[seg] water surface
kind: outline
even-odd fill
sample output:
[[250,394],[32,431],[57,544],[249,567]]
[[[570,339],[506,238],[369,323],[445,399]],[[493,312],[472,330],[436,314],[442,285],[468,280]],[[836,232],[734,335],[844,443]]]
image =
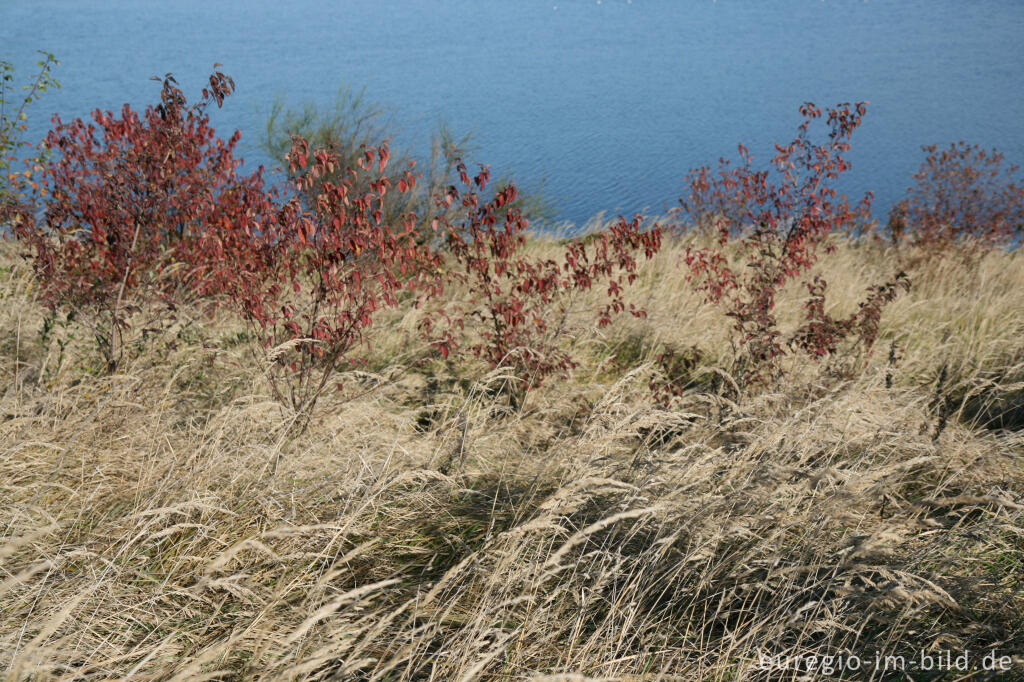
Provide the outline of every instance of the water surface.
[[392,111],[395,143],[421,149],[439,120],[476,135],[476,158],[529,187],[543,181],[562,218],[580,223],[596,213],[660,212],[676,205],[687,169],[735,154],[736,142],[744,141],[758,159],[768,159],[774,142],[790,141],[799,122],[797,107],[807,99],[823,105],[868,99],[872,105],[850,153],[854,167],[840,187],[851,195],[874,189],[879,216],[902,194],[923,157],[920,145],[962,140],[1003,150],[1011,161],[1024,163],[1024,2],[939,0],[774,0],[770,2],[693,0],[341,0],[152,1],[144,0],[0,0],[0,57],[14,61],[23,80],[41,48],[55,53],[63,61],[56,74],[64,85],[34,106],[29,138],[40,139],[54,110],[67,119],[98,108],[118,110],[125,101],[140,108],[157,100],[159,85],[147,79],[173,71],[188,96],[196,95],[216,61],[239,87],[213,120],[224,137],[237,128],[243,131],[243,150],[249,166],[268,161],[257,147],[271,101],[280,94],[296,105],[308,100],[330,106],[341,83],[361,88]]

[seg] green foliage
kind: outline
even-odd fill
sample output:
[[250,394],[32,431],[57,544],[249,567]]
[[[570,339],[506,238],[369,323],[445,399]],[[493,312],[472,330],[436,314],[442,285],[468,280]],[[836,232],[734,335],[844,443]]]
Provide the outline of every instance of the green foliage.
[[266,122],[266,136],[261,146],[275,160],[287,165],[286,158],[291,149],[293,136],[303,137],[315,148],[330,148],[340,158],[350,162],[346,167],[354,167],[356,160],[361,156],[360,145],[371,146],[386,137],[385,132],[389,122],[384,108],[366,99],[365,88],[356,93],[348,86],[342,85],[337,94],[333,110],[321,111],[313,102],[307,102],[301,110],[285,109],[285,101],[281,98],[276,99]]
[[[296,136],[306,140],[311,148],[328,150],[339,161],[338,172],[320,179],[309,196],[315,196],[325,182],[337,183],[343,169],[356,167],[363,150],[390,138],[389,132],[394,130],[394,121],[385,106],[367,99],[365,87],[357,91],[343,84],[339,89],[332,108],[324,109],[309,101],[299,109],[289,109],[281,98],[275,100],[267,120],[262,149],[283,168],[288,168],[287,157]],[[431,150],[428,159],[416,158],[408,149],[394,148],[389,172],[394,185],[412,162],[421,176],[414,190],[399,196],[392,196],[383,211],[384,222],[393,224],[409,213],[416,213],[422,224],[430,225],[434,219],[459,220],[465,208],[457,204],[443,211],[433,197],[446,194],[449,186],[459,184],[453,158],[471,159],[474,147],[472,132],[458,135],[442,122],[431,136]],[[540,191],[522,193],[508,208],[516,209],[533,222],[552,222],[556,215],[552,202]],[[508,185],[508,178],[500,177],[497,184]]]
[[16,186],[20,184],[11,170],[17,158],[17,149],[31,145],[19,139],[21,134],[27,130],[27,107],[38,99],[51,88],[59,88],[60,84],[52,75],[52,68],[60,64],[53,54],[43,51],[38,51],[45,58],[37,61],[38,73],[33,80],[20,89],[27,94],[22,97],[17,96],[12,85],[14,78],[14,66],[10,61],[0,60],[0,205],[9,200],[18,198]]

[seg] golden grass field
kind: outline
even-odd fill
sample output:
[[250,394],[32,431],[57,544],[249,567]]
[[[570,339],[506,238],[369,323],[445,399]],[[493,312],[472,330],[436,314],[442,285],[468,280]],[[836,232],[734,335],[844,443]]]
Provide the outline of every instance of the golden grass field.
[[[770,668],[763,656],[890,655],[969,651],[974,666],[992,649],[1011,658],[1010,671],[947,671],[941,679],[1024,679],[1024,256],[999,252],[972,263],[951,256],[911,270],[912,289],[884,310],[880,338],[863,372],[838,380],[798,355],[787,358],[785,382],[767,392],[730,388],[730,319],[700,299],[678,266],[683,246],[671,242],[643,271],[629,296],[648,309],[648,319],[621,319],[608,329],[594,327],[595,295],[574,300],[564,330],[581,365],[565,379],[551,379],[513,411],[498,390],[507,377],[470,359],[399,371],[415,353],[416,310],[395,311],[375,326],[370,364],[344,378],[349,390],[322,399],[308,430],[296,436],[293,417],[274,401],[237,320],[181,315],[109,377],[96,370],[99,356],[84,327],[59,327],[41,344],[44,309],[34,300],[31,269],[5,244],[0,279],[0,673],[4,679],[677,680],[817,679],[825,674]],[[899,270],[898,255],[881,245],[842,241],[820,261],[836,311],[854,311],[866,288]],[[704,350],[693,388],[668,409],[655,404],[648,389],[661,343]],[[806,292],[793,285],[778,306],[781,320],[795,320]],[[898,679],[896,672],[863,668],[844,679]],[[940,679],[912,671],[901,679]]]

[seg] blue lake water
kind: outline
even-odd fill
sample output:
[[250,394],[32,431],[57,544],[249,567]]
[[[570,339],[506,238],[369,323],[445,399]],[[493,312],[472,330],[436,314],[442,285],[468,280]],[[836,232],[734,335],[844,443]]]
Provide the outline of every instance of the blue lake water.
[[0,58],[15,62],[20,84],[30,73],[40,48],[55,53],[63,63],[55,73],[64,85],[33,106],[29,139],[41,139],[55,110],[65,118],[88,115],[95,108],[118,110],[125,101],[139,108],[156,101],[160,87],[148,78],[173,71],[187,96],[196,96],[216,61],[236,80],[237,91],[213,117],[223,137],[240,128],[248,167],[269,161],[257,147],[272,100],[283,95],[294,106],[309,100],[329,107],[342,83],[365,89],[367,97],[388,106],[394,121],[394,144],[422,150],[438,121],[475,134],[476,159],[532,188],[543,182],[562,219],[582,223],[596,213],[662,212],[677,205],[687,169],[734,155],[740,140],[761,160],[771,157],[773,143],[793,139],[801,102],[871,101],[867,118],[853,140],[852,169],[839,187],[852,196],[873,189],[880,218],[905,190],[923,158],[920,145],[963,140],[1004,151],[1009,161],[1024,164],[1024,2],[1020,0],[825,0],[389,0],[179,0],[155,2],[144,0],[0,0]]

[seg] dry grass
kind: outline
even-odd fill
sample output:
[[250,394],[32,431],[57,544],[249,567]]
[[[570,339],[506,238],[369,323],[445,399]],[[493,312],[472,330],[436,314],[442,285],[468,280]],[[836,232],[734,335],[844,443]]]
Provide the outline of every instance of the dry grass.
[[[33,301],[29,272],[7,246],[0,298],[0,672],[8,679],[221,679],[472,680],[798,679],[797,672],[760,669],[760,655],[873,654],[967,649],[979,659],[991,649],[1013,656],[1016,675],[1024,673],[1024,442],[1021,429],[1024,388],[1024,259],[995,253],[972,265],[949,261],[912,276],[914,288],[885,311],[877,352],[857,378],[839,380],[794,359],[784,389],[755,395],[727,390],[728,380],[700,382],[669,410],[654,405],[647,387],[659,343],[699,346],[705,353],[698,375],[729,372],[728,320],[690,291],[674,244],[645,267],[633,296],[650,310],[648,320],[623,320],[610,330],[594,330],[587,300],[577,300],[567,324],[582,364],[567,381],[550,381],[514,412],[494,390],[506,378],[469,362],[410,371],[355,399],[329,398],[307,432],[295,437],[291,417],[275,404],[230,319],[179,324],[150,342],[114,377],[90,372],[96,355],[80,327],[57,328],[45,345],[39,341],[44,311]],[[852,310],[866,287],[898,268],[894,254],[875,246],[844,244],[822,263],[838,310]],[[370,385],[401,362],[415,312],[404,311],[376,329],[375,372],[354,373],[348,384]],[[803,303],[796,287],[781,302],[781,318],[792,319]],[[882,679],[890,673],[863,671],[845,676]],[[978,671],[954,673],[944,679],[982,678]],[[631,361],[626,368],[611,362],[616,351]]]

